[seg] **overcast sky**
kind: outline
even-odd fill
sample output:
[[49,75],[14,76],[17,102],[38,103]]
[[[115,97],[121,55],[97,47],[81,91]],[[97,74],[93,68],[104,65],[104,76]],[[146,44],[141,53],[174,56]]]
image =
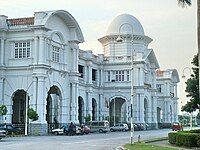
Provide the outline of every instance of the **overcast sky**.
[[[191,7],[184,8],[184,9],[178,6],[177,0],[0,0],[0,15],[5,15],[11,18],[28,17],[33,16],[34,12],[49,10],[65,10],[72,14],[79,24],[86,42],[79,47],[84,50],[92,50],[95,54],[102,53],[102,45],[96,40],[104,36],[111,21],[119,14],[126,13],[133,15],[139,20],[143,27],[146,35],[153,39],[153,41],[149,46],[149,48],[153,48],[154,50],[161,69],[176,69],[179,73],[180,81],[178,89],[178,96],[184,103],[188,100],[185,96],[185,83],[186,79],[182,79],[183,69],[186,67],[191,67],[191,62],[195,54],[197,54],[196,25],[196,1],[192,1],[193,3]],[[184,73],[188,78],[190,74],[187,68]]]

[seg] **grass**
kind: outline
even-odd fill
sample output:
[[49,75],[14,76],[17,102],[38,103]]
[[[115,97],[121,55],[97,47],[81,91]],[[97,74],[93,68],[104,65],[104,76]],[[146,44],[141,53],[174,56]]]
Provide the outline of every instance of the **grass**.
[[175,148],[162,147],[153,145],[152,144],[140,143],[134,143],[133,145],[127,144],[124,146],[129,150],[175,150]]

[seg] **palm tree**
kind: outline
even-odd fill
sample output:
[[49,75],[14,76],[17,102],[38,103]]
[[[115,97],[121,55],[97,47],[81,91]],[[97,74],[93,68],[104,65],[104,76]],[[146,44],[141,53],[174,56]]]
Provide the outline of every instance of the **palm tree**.
[[[198,51],[198,61],[200,67],[200,17],[199,19],[200,15],[200,4],[199,0],[195,0],[197,1],[197,37]],[[191,5],[191,3],[192,5],[191,0],[178,0],[178,4],[183,7],[186,7]],[[199,100],[200,98],[200,68],[199,70]]]

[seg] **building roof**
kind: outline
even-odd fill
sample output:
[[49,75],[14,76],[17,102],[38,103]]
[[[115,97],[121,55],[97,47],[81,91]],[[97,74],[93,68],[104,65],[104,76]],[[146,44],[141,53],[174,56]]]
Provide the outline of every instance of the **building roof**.
[[34,17],[24,17],[26,18],[21,18],[7,19],[7,20],[9,24],[9,25],[13,26],[22,25],[33,25],[34,23]]
[[140,22],[139,23],[138,19],[133,16],[129,14],[122,14],[120,15],[115,18],[114,19],[110,24],[107,30],[107,35],[114,34],[127,34],[140,35],[144,35],[144,31],[142,26]]

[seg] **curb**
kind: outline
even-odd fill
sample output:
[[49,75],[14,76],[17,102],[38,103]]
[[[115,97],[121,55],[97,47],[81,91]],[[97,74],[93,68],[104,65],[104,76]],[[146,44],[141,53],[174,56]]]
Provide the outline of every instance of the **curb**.
[[118,150],[128,150],[128,149],[122,146],[119,146],[115,149]]

